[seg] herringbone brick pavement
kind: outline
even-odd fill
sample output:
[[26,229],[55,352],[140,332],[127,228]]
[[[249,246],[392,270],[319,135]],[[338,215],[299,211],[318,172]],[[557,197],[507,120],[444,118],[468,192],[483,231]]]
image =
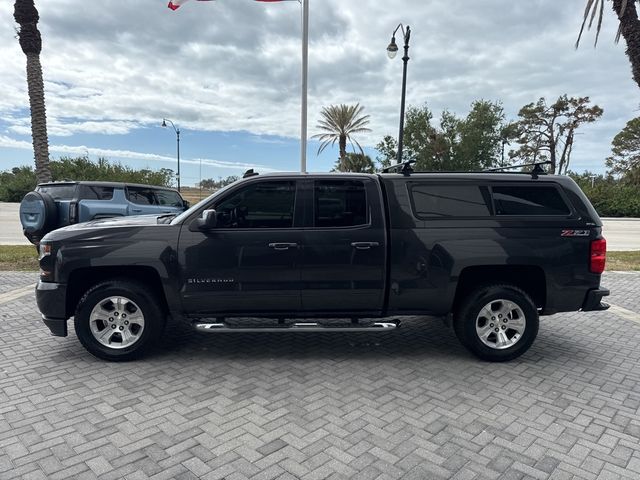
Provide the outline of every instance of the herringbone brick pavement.
[[[233,334],[217,336],[198,334],[181,325],[169,327],[160,346],[139,362],[116,364],[94,359],[80,346],[71,327],[69,338],[53,338],[40,322],[32,294],[0,306],[0,479],[147,479],[419,479],[597,479],[640,478],[640,325],[608,312],[564,314],[543,318],[537,342],[525,356],[506,364],[486,364],[470,356],[441,322],[416,318],[405,322],[400,330],[384,334]],[[614,291],[611,302],[640,313],[640,274],[607,274],[603,283]],[[0,273],[0,285],[17,288],[36,282],[34,274]]]

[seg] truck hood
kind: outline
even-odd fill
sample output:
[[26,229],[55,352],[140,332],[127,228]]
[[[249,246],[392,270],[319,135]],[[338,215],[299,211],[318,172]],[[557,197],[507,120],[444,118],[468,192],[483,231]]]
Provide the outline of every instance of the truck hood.
[[154,224],[158,224],[158,218],[165,215],[143,215],[139,216],[116,217],[93,220],[87,222],[70,225],[57,230],[62,231],[68,231],[101,228],[108,228],[132,226],[144,226]]
[[66,226],[52,231],[45,236],[41,241],[62,241],[74,239],[80,240],[113,238],[126,237],[142,230],[149,231],[161,228],[168,227],[168,222],[173,216],[163,215],[150,215],[119,217],[99,219],[77,224]]

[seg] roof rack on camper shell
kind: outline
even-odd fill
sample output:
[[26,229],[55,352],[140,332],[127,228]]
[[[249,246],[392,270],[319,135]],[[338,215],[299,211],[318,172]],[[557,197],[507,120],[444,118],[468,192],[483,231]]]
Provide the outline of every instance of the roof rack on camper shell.
[[[494,173],[526,167],[533,167],[532,171],[512,172],[515,173],[531,175],[532,179],[537,179],[539,175],[546,175],[547,173],[542,166],[545,165],[549,165],[553,162],[547,161],[515,165],[499,167],[484,170],[480,173]],[[383,168],[380,172],[384,173],[397,172],[406,176],[408,176],[414,173],[479,173],[472,171],[466,172],[462,171],[454,172],[444,172],[440,171],[436,172],[417,172],[414,170],[412,165],[417,162],[414,160],[406,160],[406,161]]]

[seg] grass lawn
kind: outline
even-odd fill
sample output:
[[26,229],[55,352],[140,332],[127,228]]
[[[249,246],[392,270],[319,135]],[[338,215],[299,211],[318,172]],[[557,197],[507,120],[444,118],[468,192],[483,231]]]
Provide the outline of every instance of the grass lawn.
[[[37,252],[32,245],[8,246],[0,245],[0,271],[33,271],[38,270]],[[640,251],[628,251],[626,252],[607,252],[607,258],[606,269],[612,271],[640,271]]]
[[32,245],[9,246],[5,245],[0,245],[0,271],[34,271],[38,270],[38,255],[34,246]]
[[606,269],[613,271],[640,271],[640,251],[627,251],[623,252],[607,252]]
[[191,206],[197,203],[202,199],[206,198],[211,195],[215,191],[205,189],[201,191],[197,188],[191,187],[181,187],[181,194],[184,199],[190,202]]

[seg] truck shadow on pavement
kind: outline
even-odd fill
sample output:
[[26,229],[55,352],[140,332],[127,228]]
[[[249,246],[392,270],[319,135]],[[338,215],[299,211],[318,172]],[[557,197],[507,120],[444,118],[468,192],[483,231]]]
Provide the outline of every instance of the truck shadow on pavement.
[[[150,351],[145,358],[150,360],[171,357],[186,357],[205,361],[212,360],[289,359],[327,359],[334,360],[409,359],[419,362],[430,361],[474,363],[482,365],[492,364],[473,357],[460,343],[452,329],[438,319],[415,317],[409,320],[403,320],[401,327],[394,331],[381,333],[289,333],[225,333],[209,334],[193,331],[187,323],[176,322],[168,326],[159,344]],[[552,325],[560,318],[542,319],[538,336],[531,349],[521,357],[504,365],[545,362],[556,364],[586,361],[591,364],[600,363],[589,342],[582,342],[569,332],[560,332]]]
[[178,323],[168,326],[161,341],[148,357],[163,357],[167,355],[186,355],[203,359],[228,358],[276,358],[359,359],[383,357],[410,357],[428,359],[473,358],[459,343],[452,329],[443,324],[442,320],[429,318],[413,318],[409,320],[402,320],[402,325],[396,330],[388,332],[345,332],[295,333],[291,332],[275,333],[218,333],[210,334],[192,331],[187,323]]

